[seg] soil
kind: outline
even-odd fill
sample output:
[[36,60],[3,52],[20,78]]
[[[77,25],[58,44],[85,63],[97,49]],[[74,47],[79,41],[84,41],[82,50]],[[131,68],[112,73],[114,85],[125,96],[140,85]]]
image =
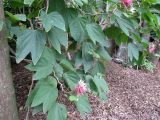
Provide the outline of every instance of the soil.
[[[123,67],[122,65],[112,62],[107,66],[106,75],[106,81],[108,82],[110,90],[108,94],[108,102],[102,102],[95,96],[90,94],[89,97],[90,102],[93,109],[93,114],[87,114],[82,118],[80,118],[78,113],[74,105],[70,102],[68,100],[65,94],[61,90],[58,100],[60,103],[64,103],[67,107],[68,111],[68,120],[124,120],[160,120],[160,65],[157,66],[157,70],[153,73],[148,72],[140,70],[135,70],[131,68]],[[17,102],[20,120],[25,120],[26,115],[27,111],[25,108],[25,103],[31,83],[32,73],[26,70],[24,67],[26,63],[15,64],[15,62],[12,62],[12,66],[14,82],[16,91]],[[38,113],[37,115],[32,115],[30,109],[29,120],[46,120],[46,116],[42,113]]]

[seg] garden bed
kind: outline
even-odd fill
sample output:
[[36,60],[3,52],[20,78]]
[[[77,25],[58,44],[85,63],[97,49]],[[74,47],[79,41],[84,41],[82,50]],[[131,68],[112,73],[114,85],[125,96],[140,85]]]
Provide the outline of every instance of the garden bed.
[[[108,96],[108,101],[106,102],[100,102],[98,98],[95,96],[90,94],[89,97],[91,105],[93,109],[93,113],[91,114],[86,114],[83,119],[82,117],[81,119],[88,120],[160,120],[160,65],[157,66],[157,70],[153,73],[148,73],[144,71],[131,69],[132,68],[125,68],[119,64],[117,64],[113,62],[111,62],[107,68],[106,73],[106,80],[109,84],[109,88],[110,90]],[[27,110],[24,108],[28,93],[31,82],[32,73],[28,71],[24,68],[25,63],[21,63],[17,65],[15,62],[12,62],[12,68],[15,88],[16,90],[16,95],[20,120],[24,120],[26,116]],[[66,105],[68,110],[68,120],[80,120],[79,114],[75,108],[74,104],[67,100],[65,93],[61,94],[62,90],[58,99],[58,100]],[[40,113],[36,115],[32,116],[31,112],[29,115],[29,120],[46,120],[46,116],[44,114]]]

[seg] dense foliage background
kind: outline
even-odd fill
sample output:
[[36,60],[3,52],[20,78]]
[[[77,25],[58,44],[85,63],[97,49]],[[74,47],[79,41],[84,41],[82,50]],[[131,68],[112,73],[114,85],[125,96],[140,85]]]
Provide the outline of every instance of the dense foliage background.
[[[32,61],[26,68],[34,72],[32,80],[37,82],[32,91],[30,91],[26,106],[31,106],[36,112],[43,111],[44,113],[48,112],[48,120],[57,119],[55,120],[67,119],[67,111],[64,105],[57,102],[58,90],[64,90],[68,95],[68,99],[74,102],[82,117],[85,112],[92,112],[88,99],[87,93],[91,92],[99,96],[101,100],[107,100],[108,85],[105,80],[105,68],[106,62],[114,58],[119,61],[141,68],[143,67],[152,71],[155,65],[151,62],[153,58],[159,59],[160,18],[160,0],[81,0],[4,0],[4,5],[6,20],[0,20],[0,29],[6,27],[8,32],[7,37],[10,44],[10,48],[18,63],[25,59],[32,59]],[[68,89],[63,89],[66,85]],[[13,53],[15,49],[17,53]]]

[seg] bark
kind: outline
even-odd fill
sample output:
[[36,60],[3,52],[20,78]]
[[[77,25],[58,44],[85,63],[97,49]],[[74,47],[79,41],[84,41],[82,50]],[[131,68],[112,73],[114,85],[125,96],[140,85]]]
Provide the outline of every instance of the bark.
[[[16,103],[15,94],[13,84],[11,72],[11,69],[9,57],[9,50],[7,41],[5,37],[5,30],[4,28],[1,32],[0,30],[0,120],[18,120],[18,116],[17,112]],[[3,4],[3,0],[0,0],[0,19],[3,19],[4,21],[4,17]]]
[[116,56],[116,62],[127,64],[128,62],[128,49],[127,44],[121,44],[119,47],[118,52]]

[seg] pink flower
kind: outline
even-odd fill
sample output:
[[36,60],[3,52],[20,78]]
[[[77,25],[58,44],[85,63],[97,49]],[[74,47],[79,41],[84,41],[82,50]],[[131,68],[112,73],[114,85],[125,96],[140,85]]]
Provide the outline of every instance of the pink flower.
[[87,88],[85,83],[83,82],[85,81],[80,80],[75,88],[75,91],[77,95],[83,95],[86,91],[87,93]]
[[124,5],[128,7],[129,5],[130,7],[133,2],[133,0],[121,0]]
[[149,46],[149,53],[154,53],[156,49],[156,45],[154,43],[150,43]]

